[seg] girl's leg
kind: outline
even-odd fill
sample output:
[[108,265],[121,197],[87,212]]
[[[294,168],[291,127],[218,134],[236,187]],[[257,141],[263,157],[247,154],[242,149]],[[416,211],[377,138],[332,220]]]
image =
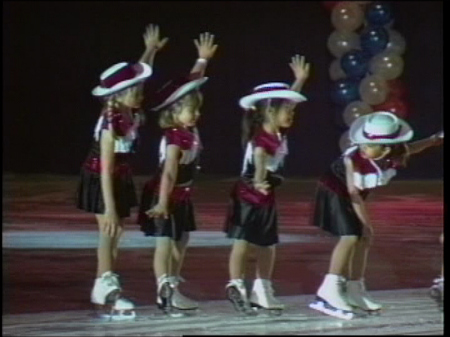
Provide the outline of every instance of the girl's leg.
[[184,260],[185,255],[189,238],[189,232],[183,232],[180,241],[178,241],[174,242],[172,251],[172,255],[171,270],[170,275],[173,276],[179,277]]
[[171,267],[171,258],[174,242],[170,237],[156,237],[156,248],[154,254],[154,259],[153,264],[155,276],[157,280],[166,274],[167,277],[170,273]]
[[97,278],[101,277],[105,272],[112,271],[113,267],[113,252],[112,254],[114,244],[113,243],[113,238],[110,237],[103,232],[104,222],[104,215],[96,215],[97,220],[99,228],[99,238],[97,252],[97,257],[98,261],[97,268]]
[[344,276],[348,269],[348,265],[351,257],[352,251],[356,244],[358,240],[358,236],[341,236],[338,242],[333,251],[330,263],[329,270],[329,274],[339,275]]
[[117,261],[118,255],[119,245],[120,239],[122,235],[124,230],[123,227],[123,220],[121,220],[120,224],[114,237],[113,236],[112,245],[112,266],[113,270],[115,270],[117,265]]
[[249,248],[249,243],[244,240],[240,240],[236,239],[233,244],[232,250],[230,255],[229,264],[229,271],[231,280],[238,279],[243,279],[245,274],[246,264]]
[[352,256],[351,263],[349,263],[349,271],[348,280],[359,280],[363,278],[365,274],[367,263],[368,255],[370,248],[370,242],[362,237],[355,245]]
[[279,300],[275,298],[271,280],[273,272],[276,253],[276,245],[266,247],[258,246],[257,249],[256,278],[253,285],[250,301],[254,305],[268,309],[274,309],[279,310],[284,309],[284,305]]
[[256,271],[256,278],[261,279],[270,280],[272,277],[275,262],[276,252],[276,245],[266,247],[260,246],[257,247]]
[[352,305],[368,311],[379,310],[382,306],[374,301],[369,295],[366,290],[364,279],[367,263],[368,255],[371,243],[371,239],[361,238],[355,246],[352,262],[350,266],[349,280],[347,283],[347,301]]

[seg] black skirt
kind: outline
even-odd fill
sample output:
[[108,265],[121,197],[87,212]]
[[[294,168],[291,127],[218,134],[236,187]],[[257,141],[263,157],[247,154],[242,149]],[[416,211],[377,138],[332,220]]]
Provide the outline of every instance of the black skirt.
[[[87,212],[98,214],[104,214],[105,208],[102,191],[100,174],[82,169],[81,172],[81,177],[77,192],[77,208],[78,208]],[[113,191],[117,215],[121,218],[129,217],[131,208],[137,206],[137,201],[135,189],[131,174],[124,174],[126,175],[114,176],[113,179]]]
[[316,191],[314,205],[314,209],[312,213],[312,224],[330,233],[335,236],[362,236],[363,224],[354,210],[349,194],[339,193],[320,183],[319,184]]
[[[244,182],[240,182],[234,187],[232,192],[226,220],[224,230],[228,238],[240,239],[259,246],[270,246],[279,243],[278,230],[277,211],[273,194],[270,202],[261,202],[262,196],[259,196],[257,191],[252,191],[251,186],[246,188]],[[242,190],[239,192],[239,187]]]
[[193,203],[190,198],[183,198],[183,200],[171,200],[169,208],[169,215],[168,219],[156,218],[150,218],[144,213],[153,207],[158,203],[159,197],[158,193],[159,187],[158,183],[154,181],[150,181],[145,186],[142,194],[137,221],[140,226],[141,231],[147,236],[162,237],[169,237],[176,241],[180,241],[182,237],[183,232],[189,232],[197,230],[196,226]]

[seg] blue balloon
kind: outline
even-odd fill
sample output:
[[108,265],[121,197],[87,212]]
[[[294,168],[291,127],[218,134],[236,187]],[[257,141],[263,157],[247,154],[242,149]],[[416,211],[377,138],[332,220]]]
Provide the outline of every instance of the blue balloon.
[[370,55],[360,50],[351,50],[342,56],[341,61],[341,67],[346,74],[350,77],[361,77],[365,75],[368,70]]
[[383,26],[391,22],[393,18],[393,14],[390,5],[384,2],[373,2],[367,7],[366,14],[366,18],[370,25],[377,26]]
[[374,55],[384,50],[389,42],[389,35],[386,29],[382,27],[369,26],[368,28],[363,31],[360,37],[360,41],[362,50],[370,54],[370,55]]
[[359,82],[353,79],[345,79],[339,80],[334,82],[331,89],[331,98],[333,102],[339,105],[346,105],[351,102],[359,99]]

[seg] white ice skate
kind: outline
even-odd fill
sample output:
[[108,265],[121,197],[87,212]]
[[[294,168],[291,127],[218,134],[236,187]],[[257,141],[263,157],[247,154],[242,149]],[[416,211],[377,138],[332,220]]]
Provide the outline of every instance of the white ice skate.
[[346,286],[346,295],[348,304],[352,306],[352,307],[356,307],[369,312],[375,312],[379,311],[382,307],[382,305],[374,301],[367,292],[365,286],[364,279],[357,280],[347,281]]
[[184,282],[184,279],[178,276],[170,276],[169,279],[170,284],[173,290],[173,294],[171,300],[171,304],[173,308],[183,311],[188,312],[192,312],[198,309],[198,303],[192,300],[181,294],[179,290],[179,286],[180,282]]
[[274,297],[274,292],[271,280],[261,279],[257,279],[254,281],[253,288],[251,293],[250,302],[251,306],[257,308],[262,308],[268,310],[270,314],[277,316],[281,314],[285,306],[279,300]]
[[248,300],[247,292],[244,281],[243,279],[234,279],[229,281],[229,282],[226,286],[226,294],[228,299],[233,305],[236,311],[243,313],[247,315],[251,315],[256,314],[256,311],[252,309]]
[[432,282],[434,283],[430,289],[429,292],[430,297],[435,300],[441,310],[443,310],[444,289],[444,277],[439,277],[441,278],[437,278]]
[[342,276],[331,274],[327,274],[324,279],[316,295],[316,300],[309,305],[310,308],[317,310],[328,315],[343,319],[349,320],[353,318],[354,316],[352,309],[345,300],[344,289],[345,280]]
[[171,285],[170,278],[165,274],[158,278],[157,283],[157,292],[156,301],[157,307],[167,314],[172,314],[172,298],[174,291]]
[[136,316],[133,303],[125,299],[120,297],[121,289],[117,274],[108,271],[108,272],[103,273],[101,277],[96,279],[91,294],[91,302],[95,304],[97,308],[97,313],[98,317],[108,320],[130,320],[135,318]]

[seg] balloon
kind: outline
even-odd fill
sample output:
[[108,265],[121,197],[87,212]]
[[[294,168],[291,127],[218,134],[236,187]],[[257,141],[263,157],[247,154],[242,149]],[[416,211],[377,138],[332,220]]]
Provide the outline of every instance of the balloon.
[[337,30],[344,31],[353,31],[360,27],[364,19],[364,14],[362,10],[359,5],[353,2],[349,1],[342,1],[333,8],[331,16],[331,20],[333,25]]
[[359,89],[359,93],[362,100],[367,103],[371,105],[376,105],[385,102],[388,93],[388,89],[387,82],[381,77],[377,75],[370,75],[363,79],[360,84]]
[[329,75],[332,81],[333,80],[334,81],[345,78],[347,76],[346,75],[342,69],[340,63],[340,59],[335,59],[331,64],[329,70]]
[[387,80],[392,80],[400,76],[403,71],[404,63],[402,58],[398,55],[394,54],[391,52],[384,52],[374,56],[370,62],[370,66],[369,66],[371,73],[379,75]]
[[383,26],[389,23],[393,18],[393,14],[390,5],[385,2],[373,2],[367,7],[366,14],[367,21],[374,26]]
[[354,32],[346,31],[333,31],[330,35],[327,41],[327,46],[330,52],[336,57],[340,57],[347,52],[353,49],[358,49],[360,44],[359,39],[359,35]]
[[408,107],[405,101],[399,98],[394,97],[390,97],[387,101],[382,104],[381,104],[374,106],[374,110],[377,111],[385,111],[390,112],[394,114],[398,117],[405,120],[408,114]]
[[389,39],[388,43],[386,47],[386,51],[389,51],[396,54],[401,55],[405,52],[406,47],[406,43],[403,37],[398,31],[391,29],[388,30]]
[[352,50],[343,55],[341,59],[341,67],[344,72],[350,77],[361,77],[365,75],[368,69],[369,63],[369,56],[365,53],[359,50]]
[[333,85],[331,93],[331,97],[334,102],[339,105],[345,105],[355,100],[359,99],[358,84],[355,80],[347,79],[343,79],[337,81],[333,83]]
[[405,98],[406,94],[406,89],[403,82],[398,79],[393,79],[395,80],[388,81],[389,95],[391,97],[401,98]]
[[341,151],[342,152],[343,152],[348,149],[348,148],[352,146],[352,143],[349,137],[349,131],[345,131],[341,136],[339,142],[339,147]]
[[361,48],[372,55],[374,55],[384,50],[388,44],[389,38],[388,33],[385,28],[381,27],[373,27],[369,26],[361,33],[360,40]]
[[362,101],[354,101],[356,102],[351,102],[345,109],[343,114],[343,118],[346,125],[350,126],[354,120],[361,116],[368,114],[373,112],[373,111],[372,107],[368,104]]
[[322,1],[323,6],[328,10],[330,11],[341,1]]

